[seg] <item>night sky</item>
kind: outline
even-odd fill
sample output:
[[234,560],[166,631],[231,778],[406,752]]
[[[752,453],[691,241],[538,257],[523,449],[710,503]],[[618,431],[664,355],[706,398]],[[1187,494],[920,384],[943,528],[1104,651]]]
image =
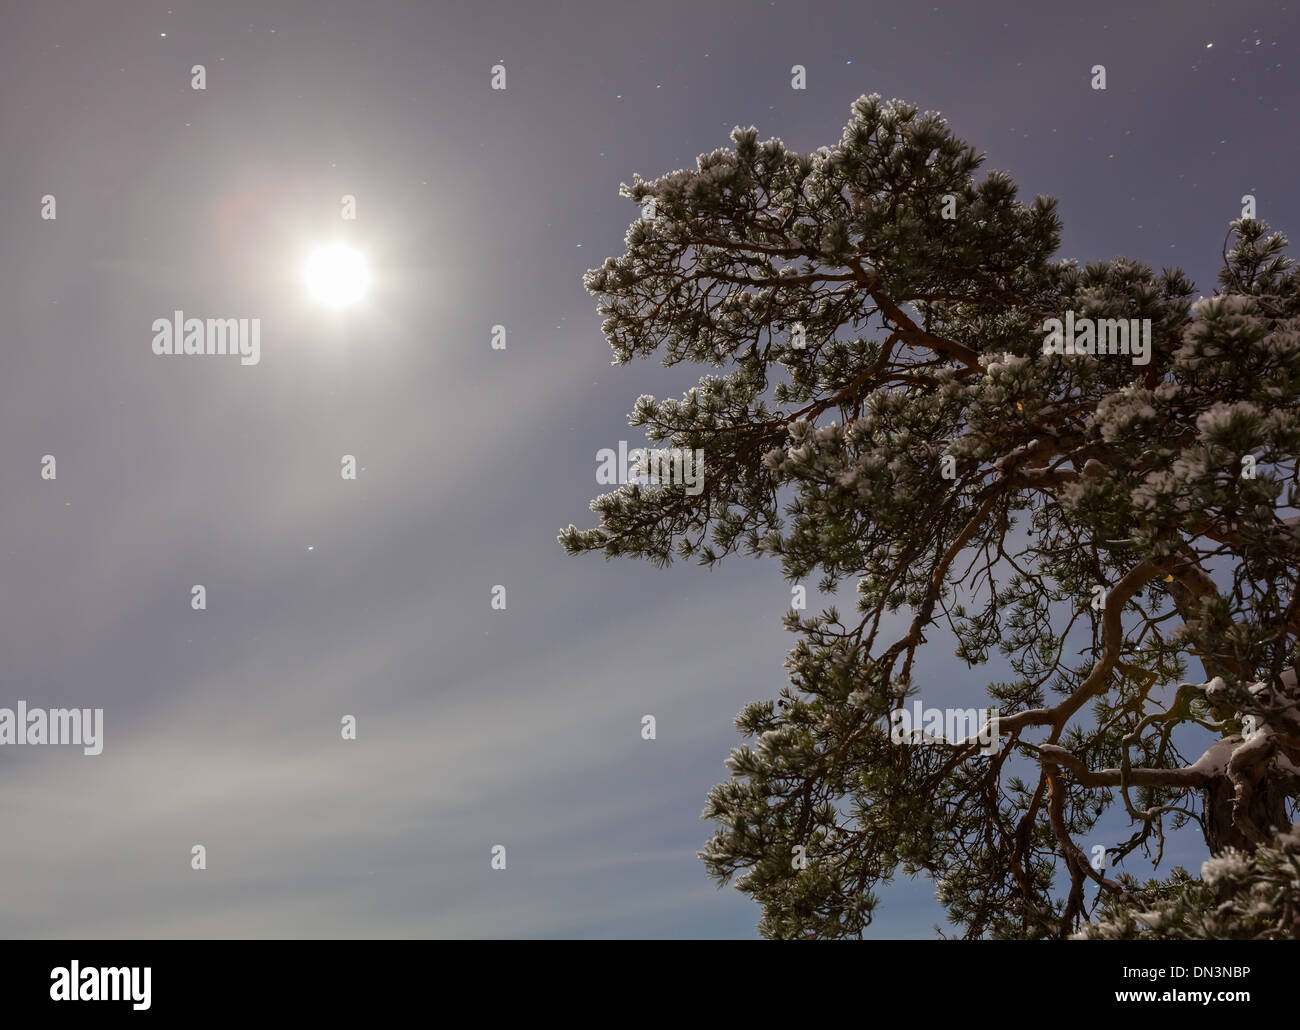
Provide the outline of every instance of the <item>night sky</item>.
[[[753,3],[5,2],[0,7],[0,306],[5,314],[0,374],[0,706],[103,707],[105,748],[0,746],[0,937],[255,936],[754,937],[759,910],[734,890],[715,888],[695,854],[712,830],[698,816],[733,744],[736,711],[781,689],[790,591],[775,563],[735,558],[716,570],[565,556],[556,532],[591,525],[597,450],[644,443],[625,422],[638,394],[677,395],[707,370],[639,362],[615,369],[581,273],[617,253],[638,210],[617,185],[688,166],[746,125],[804,152],[837,141],[855,97],[876,92],[943,112],[953,130],[1033,195],[1059,197],[1064,256],[1178,265],[1211,292],[1226,229],[1249,192],[1272,227],[1299,234],[1300,21],[1292,5],[1269,2],[978,2],[944,6],[789,1]],[[180,310],[193,317],[260,318],[262,360],[153,354],[151,324]],[[311,247],[341,239],[368,258],[374,287],[357,307],[334,311],[309,299],[298,274]],[[874,935],[927,938],[942,915],[929,883],[902,882],[884,893]],[[928,698],[977,705],[990,672],[963,670],[940,640],[917,665]],[[1200,868],[1201,840],[1181,837],[1165,861]],[[642,715],[657,717],[657,740],[641,740]],[[1089,88],[1093,65],[1106,66],[1107,90]],[[807,67],[807,90],[791,89],[793,64]],[[357,479],[341,479],[341,456],[357,457]],[[356,220],[340,218],[342,195],[356,197]],[[191,608],[193,585],[206,586],[207,610]],[[506,611],[491,608],[493,586],[507,587]],[[57,479],[41,478],[43,455],[56,456]],[[356,717],[357,740],[341,739],[343,716]],[[506,66],[506,90],[490,88],[495,64]],[[191,868],[193,845],[206,847],[207,869]],[[506,349],[491,348],[492,326],[506,326]],[[507,869],[490,867],[495,844],[507,848]],[[193,65],[206,68],[206,90],[191,88]]]

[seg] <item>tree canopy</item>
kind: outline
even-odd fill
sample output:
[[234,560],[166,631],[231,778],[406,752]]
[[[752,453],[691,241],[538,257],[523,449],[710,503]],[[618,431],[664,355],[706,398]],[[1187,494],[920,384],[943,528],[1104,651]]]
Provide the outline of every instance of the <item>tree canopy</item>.
[[[747,705],[736,724],[750,742],[731,751],[731,779],[712,790],[704,814],[718,826],[700,855],[715,879],[732,882],[763,906],[759,932],[772,937],[856,937],[871,920],[879,887],[900,873],[931,876],[951,921],[967,936],[1066,937],[1106,912],[1118,934],[1152,897],[1208,898],[1185,873],[1143,887],[1113,869],[1135,851],[1158,860],[1168,829],[1199,823],[1210,855],[1265,856],[1300,870],[1288,832],[1300,793],[1297,459],[1300,431],[1300,274],[1285,254],[1287,240],[1254,218],[1230,223],[1217,290],[1201,300],[1183,272],[1123,258],[1085,264],[1055,258],[1062,228],[1051,198],[1023,202],[1006,173],[975,178],[983,159],[936,114],[872,95],[857,100],[839,143],[806,155],[738,127],[731,147],[699,156],[697,167],[622,186],[623,195],[653,210],[628,230],[625,253],[586,273],[617,363],[650,356],[713,367],[680,399],[638,398],[629,420],[652,440],[704,454],[703,490],[629,483],[592,501],[599,525],[560,534],[567,551],[713,563],[737,552],[776,558],[792,584],[814,576],[825,594],[856,583],[856,613],[788,611],[794,642],[779,697]],[[996,709],[996,753],[971,740],[914,742],[891,738],[891,714],[927,694],[917,650],[947,640],[972,671],[998,657],[999,679],[970,674],[970,704]],[[1069,318],[1150,322],[1149,361],[1108,353],[1046,353],[1044,326]],[[1089,832],[1112,805],[1132,824],[1099,869],[1087,850]],[[1251,918],[1296,932],[1282,901]]]

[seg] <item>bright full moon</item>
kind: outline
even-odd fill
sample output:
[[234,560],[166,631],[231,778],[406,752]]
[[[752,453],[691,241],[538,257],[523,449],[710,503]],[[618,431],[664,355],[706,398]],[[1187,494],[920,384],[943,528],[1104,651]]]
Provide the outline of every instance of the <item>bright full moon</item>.
[[303,278],[309,293],[314,300],[331,307],[342,308],[354,305],[364,297],[370,281],[369,269],[366,260],[359,252],[344,244],[337,243],[318,248],[309,255],[303,269]]

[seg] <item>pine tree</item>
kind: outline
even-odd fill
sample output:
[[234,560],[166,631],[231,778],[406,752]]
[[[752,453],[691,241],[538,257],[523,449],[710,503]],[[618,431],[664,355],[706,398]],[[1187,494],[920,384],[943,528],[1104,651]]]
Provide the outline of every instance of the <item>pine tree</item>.
[[[1185,274],[1123,258],[1084,265],[1054,258],[1061,230],[1053,199],[1020,203],[1013,180],[998,171],[974,180],[983,159],[935,114],[873,96],[857,99],[839,144],[803,155],[745,128],[691,169],[621,187],[623,195],[653,210],[628,229],[625,252],[585,275],[618,363],[662,352],[664,365],[695,361],[716,368],[679,400],[639,397],[629,421],[653,440],[704,454],[704,489],[630,483],[591,501],[599,526],[560,534],[567,551],[714,563],[735,552],[776,557],[792,584],[817,573],[823,593],[856,580],[856,616],[786,614],[795,642],[780,698],[746,706],[736,724],[752,742],[731,751],[731,779],[711,792],[704,815],[719,827],[700,854],[709,871],[762,904],[761,934],[778,938],[859,936],[878,902],[874,890],[901,872],[931,876],[950,919],[968,937],[1068,937],[1099,909],[1118,914],[1146,889],[1112,871],[1129,854],[1160,858],[1167,830],[1198,822],[1210,854],[1250,855],[1291,824],[1300,790],[1299,532],[1295,518],[1300,437],[1300,275],[1285,254],[1286,240],[1255,219],[1232,222],[1217,292],[1198,301]],[[926,690],[912,672],[921,645],[955,637],[958,657],[975,670],[999,652],[1011,676],[971,687],[971,703],[998,710],[996,754],[964,740],[913,745],[891,739],[891,715]],[[1045,345],[1045,327],[1067,315],[1082,320],[1150,320],[1150,354],[1065,353]],[[1110,806],[1122,806],[1133,828],[1097,870],[1084,848],[1089,830]],[[1197,903],[1184,873],[1163,888]]]

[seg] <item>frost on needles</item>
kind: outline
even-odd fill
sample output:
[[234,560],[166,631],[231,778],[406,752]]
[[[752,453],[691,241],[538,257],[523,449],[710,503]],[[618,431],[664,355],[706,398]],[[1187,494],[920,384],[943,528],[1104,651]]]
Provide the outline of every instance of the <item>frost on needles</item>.
[[[639,398],[630,419],[649,439],[705,454],[704,488],[623,486],[591,502],[599,524],[560,534],[567,551],[713,563],[736,551],[777,560],[790,582],[856,583],[855,612],[789,610],[784,625],[795,637],[779,698],[749,704],[736,721],[748,741],[727,759],[730,778],[711,792],[704,814],[717,828],[700,853],[709,872],[758,901],[767,937],[856,937],[872,919],[878,887],[900,873],[930,876],[952,922],[967,937],[1068,937],[1094,922],[1107,935],[1132,933],[1140,912],[1171,910],[1140,932],[1184,935],[1224,928],[1199,910],[1220,903],[1219,884],[1177,872],[1165,883],[1141,888],[1123,866],[1160,860],[1167,831],[1199,826],[1209,859],[1231,863],[1233,884],[1274,883],[1289,861],[1291,888],[1266,887],[1239,919],[1249,936],[1296,934],[1292,830],[1300,788],[1296,491],[1300,420],[1300,281],[1282,236],[1253,218],[1231,222],[1217,291],[1201,300],[1184,273],[1123,258],[1084,265],[1056,258],[1061,228],[1052,199],[1022,202],[1006,173],[975,176],[983,160],[938,115],[873,96],[858,99],[839,143],[805,155],[745,128],[691,169],[623,186],[624,195],[651,213],[630,225],[625,252],[586,274],[617,364],[642,356],[707,366],[707,374],[680,399]],[[998,711],[996,751],[969,740],[891,741],[890,713],[931,688],[914,664],[922,646],[954,649],[969,668],[964,705]],[[1141,365],[1117,353],[1044,353],[1044,323],[1064,318],[1150,323],[1150,359]],[[1109,808],[1130,827],[1097,861],[1090,832]]]

